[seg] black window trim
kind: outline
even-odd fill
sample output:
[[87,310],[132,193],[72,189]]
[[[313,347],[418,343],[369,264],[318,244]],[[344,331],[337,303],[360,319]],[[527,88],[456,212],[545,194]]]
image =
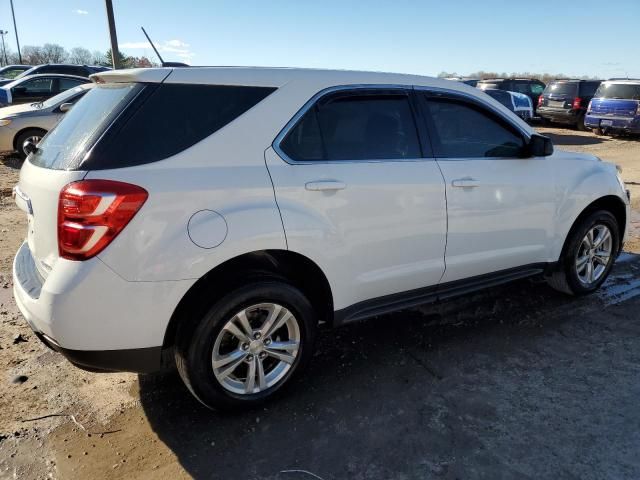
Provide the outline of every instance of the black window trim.
[[[421,109],[418,105],[413,92],[413,85],[388,84],[355,84],[328,87],[314,94],[289,121],[272,142],[272,149],[287,163],[293,165],[336,164],[365,163],[419,162],[428,161],[434,161],[430,143],[427,137],[427,132]],[[370,159],[355,159],[333,160],[326,159],[318,160],[296,160],[289,157],[282,149],[280,145],[291,131],[298,125],[302,118],[311,108],[315,108],[319,103],[341,94],[350,95],[360,95],[368,91],[373,95],[392,94],[396,92],[400,95],[406,95],[409,101],[420,148],[421,156],[416,158]]]
[[[500,123],[504,124],[515,133],[519,134],[522,138],[524,144],[529,143],[532,134],[528,132],[502,112],[475,96],[462,92],[436,87],[427,87],[417,86],[413,89],[418,93],[423,93],[419,100],[423,118],[425,119],[426,126],[429,133],[429,138],[436,142],[437,136],[429,112],[427,103],[429,98],[439,98],[457,102],[470,104],[486,112]],[[469,160],[469,158],[453,157],[437,157],[437,161],[460,161]],[[503,160],[517,157],[474,157],[473,160]]]

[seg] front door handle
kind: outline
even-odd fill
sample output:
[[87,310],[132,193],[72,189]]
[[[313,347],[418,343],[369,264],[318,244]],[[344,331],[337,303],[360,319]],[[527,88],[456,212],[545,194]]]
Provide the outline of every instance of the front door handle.
[[479,186],[479,182],[475,179],[471,178],[460,178],[462,179],[457,179],[452,181],[452,187],[470,188],[474,188]]
[[309,182],[305,184],[306,190],[313,191],[333,191],[342,190],[346,188],[346,184],[342,182],[336,181],[315,181],[313,182]]

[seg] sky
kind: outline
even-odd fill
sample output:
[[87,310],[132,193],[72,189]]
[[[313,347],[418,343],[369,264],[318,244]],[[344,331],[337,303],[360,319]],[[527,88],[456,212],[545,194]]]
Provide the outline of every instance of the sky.
[[[267,0],[113,0],[119,46],[125,54],[155,58],[140,29],[144,25],[166,61],[182,61],[194,65],[234,65],[279,66],[368,70],[434,75],[444,71],[465,75],[476,71],[549,73],[606,78],[625,76],[640,78],[640,0],[412,0],[363,1],[349,0]],[[104,0],[13,0],[21,45],[60,44],[68,49],[78,46],[104,51],[110,48]],[[11,31],[6,37],[7,45],[16,50],[9,0],[0,0],[0,29]]]

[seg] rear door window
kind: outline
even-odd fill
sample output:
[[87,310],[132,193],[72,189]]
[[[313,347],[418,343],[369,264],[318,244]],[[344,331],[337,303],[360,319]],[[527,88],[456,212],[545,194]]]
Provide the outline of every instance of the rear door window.
[[390,92],[342,92],[325,97],[308,110],[301,120],[290,132],[279,147],[293,160],[375,160],[386,159],[391,160],[420,158],[422,153],[412,109],[408,96],[404,91]]
[[427,97],[427,103],[432,131],[432,142],[436,158],[478,158],[497,157],[512,158],[520,156],[524,145],[524,141],[521,135],[512,127],[492,113],[479,106],[460,99],[449,98]]

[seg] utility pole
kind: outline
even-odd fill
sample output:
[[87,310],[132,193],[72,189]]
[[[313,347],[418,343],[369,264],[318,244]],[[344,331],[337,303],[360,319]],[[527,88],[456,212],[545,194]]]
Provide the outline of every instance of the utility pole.
[[4,30],[0,30],[0,35],[2,38],[2,49],[4,60],[4,64],[5,66],[8,65],[8,61],[6,53],[5,45],[4,36],[10,32]]
[[114,69],[118,69],[121,68],[120,61],[120,54],[119,54],[117,37],[113,9],[112,0],[105,0],[110,38],[112,59],[112,64]]
[[10,0],[11,9],[12,13],[14,28],[16,40],[19,63],[22,64],[22,60],[20,47],[17,28],[16,24],[15,15],[13,4],[13,0]]

